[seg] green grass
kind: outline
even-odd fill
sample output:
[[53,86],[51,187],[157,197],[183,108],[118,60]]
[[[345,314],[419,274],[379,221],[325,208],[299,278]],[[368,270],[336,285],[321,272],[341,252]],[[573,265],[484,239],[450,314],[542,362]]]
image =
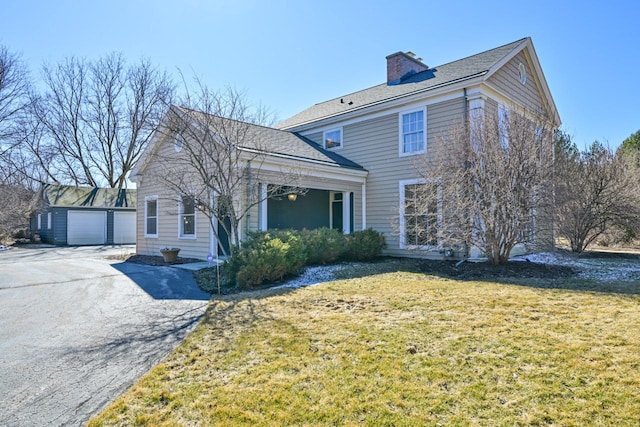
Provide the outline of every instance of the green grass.
[[[608,293],[575,290],[570,280],[556,288],[518,284],[456,281],[409,272],[391,272],[334,282],[292,291],[264,291],[226,296],[213,300],[203,321],[182,345],[88,425],[469,425],[640,425],[640,297],[638,292]],[[624,285],[640,288],[640,283]]]

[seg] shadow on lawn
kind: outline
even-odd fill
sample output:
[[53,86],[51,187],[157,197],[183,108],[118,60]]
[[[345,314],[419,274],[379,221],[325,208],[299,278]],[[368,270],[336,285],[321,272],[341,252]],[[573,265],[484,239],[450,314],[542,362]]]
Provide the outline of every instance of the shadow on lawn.
[[[333,273],[336,280],[367,277],[385,273],[402,272],[420,273],[429,276],[468,282],[475,281],[500,283],[546,289],[561,289],[582,292],[595,292],[628,295],[640,295],[640,281],[616,280],[599,280],[591,278],[585,278],[581,275],[582,267],[522,261],[511,261],[505,265],[495,266],[485,262],[467,262],[459,263],[455,261],[384,257],[374,262],[366,263],[347,263]],[[232,295],[233,299],[260,298],[292,291],[297,288],[278,287],[286,282],[265,285],[252,289],[222,288],[222,294]],[[579,259],[588,259],[591,264],[593,260],[603,259],[608,263],[617,259],[637,264],[640,272],[640,256],[635,254],[590,252],[580,255]],[[215,300],[217,291],[211,289]],[[200,271],[202,275],[207,276],[207,271]]]

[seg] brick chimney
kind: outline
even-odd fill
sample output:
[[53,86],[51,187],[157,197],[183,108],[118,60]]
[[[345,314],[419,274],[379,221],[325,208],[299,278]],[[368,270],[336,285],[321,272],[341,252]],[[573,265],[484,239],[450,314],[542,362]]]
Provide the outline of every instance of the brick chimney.
[[427,70],[428,66],[421,62],[421,58],[416,59],[414,53],[410,52],[397,52],[386,57],[387,63],[387,85],[394,85],[400,83],[401,79],[420,72]]

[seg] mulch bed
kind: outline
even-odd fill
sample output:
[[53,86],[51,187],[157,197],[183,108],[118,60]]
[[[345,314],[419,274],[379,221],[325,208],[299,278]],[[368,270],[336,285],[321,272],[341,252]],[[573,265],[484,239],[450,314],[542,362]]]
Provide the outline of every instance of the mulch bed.
[[157,266],[167,266],[171,265],[192,263],[199,262],[203,261],[199,259],[189,258],[184,258],[178,257],[176,261],[172,263],[165,262],[162,256],[156,256],[140,255],[134,254],[126,259],[126,262],[129,262]]
[[486,280],[514,278],[519,279],[559,279],[572,277],[577,274],[573,268],[565,266],[544,264],[522,261],[513,261],[509,262],[505,265],[494,266],[486,262],[464,262],[458,265],[456,261],[420,260],[418,264],[419,271],[429,274],[465,280]]

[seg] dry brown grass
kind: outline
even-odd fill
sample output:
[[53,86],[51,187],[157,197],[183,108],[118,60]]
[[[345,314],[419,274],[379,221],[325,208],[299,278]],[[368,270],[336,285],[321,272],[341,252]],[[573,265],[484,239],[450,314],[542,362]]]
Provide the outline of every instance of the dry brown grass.
[[483,282],[463,282],[407,272],[395,272],[339,281],[293,291],[266,291],[228,296],[213,301],[199,328],[171,355],[91,422],[90,426],[113,425],[570,425],[638,425],[640,421],[640,319],[638,315],[640,283],[623,284],[634,289],[624,294],[572,290],[570,281],[548,290],[549,283],[529,286]]

